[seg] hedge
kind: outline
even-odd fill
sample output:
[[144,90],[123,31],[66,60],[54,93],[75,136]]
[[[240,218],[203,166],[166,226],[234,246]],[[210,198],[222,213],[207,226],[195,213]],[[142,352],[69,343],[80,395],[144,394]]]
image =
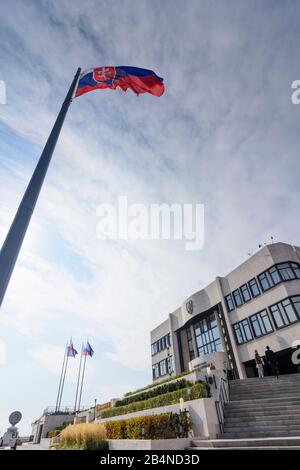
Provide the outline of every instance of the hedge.
[[127,405],[134,402],[141,401],[160,395],[182,389],[192,385],[192,384],[185,379],[181,379],[174,382],[164,384],[155,388],[132,396],[128,396],[123,399],[117,401],[115,405],[117,407]]
[[203,382],[199,382],[189,388],[178,390],[154,397],[143,401],[131,403],[124,406],[114,407],[110,409],[101,412],[101,418],[106,418],[126,414],[137,411],[159,407],[174,404],[179,402],[180,398],[182,398],[186,401],[207,397],[209,392],[209,386]]
[[178,413],[164,413],[159,415],[143,416],[127,419],[111,421],[104,423],[106,430],[106,435],[107,439],[168,439],[182,437],[188,437],[190,431],[192,427],[189,416],[186,411]]
[[181,373],[180,373],[158,382],[150,384],[144,387],[131,392],[128,392],[123,396],[127,397],[149,389],[163,384],[174,380],[183,376],[191,374],[191,371],[186,371]]

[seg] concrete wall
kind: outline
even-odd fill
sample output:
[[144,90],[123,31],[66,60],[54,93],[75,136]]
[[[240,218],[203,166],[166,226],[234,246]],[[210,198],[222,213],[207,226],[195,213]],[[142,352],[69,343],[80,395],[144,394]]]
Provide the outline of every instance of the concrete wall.
[[191,438],[180,438],[178,439],[174,439],[152,440],[135,440],[131,439],[121,440],[109,440],[109,450],[183,450],[191,445]]
[[[218,422],[214,398],[203,398],[184,402],[183,408],[189,411],[193,427],[193,433],[195,437],[206,437],[215,438],[218,431]],[[149,409],[118,416],[102,419],[97,419],[97,422],[103,423],[123,419],[128,419],[140,416],[144,416],[155,415],[169,412],[178,413],[180,409],[179,403],[162,407]]]

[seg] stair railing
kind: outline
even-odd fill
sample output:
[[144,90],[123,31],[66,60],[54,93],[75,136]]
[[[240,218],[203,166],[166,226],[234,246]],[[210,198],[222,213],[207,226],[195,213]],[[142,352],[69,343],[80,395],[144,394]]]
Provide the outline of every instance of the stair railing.
[[219,383],[219,385],[217,399],[215,402],[216,409],[218,420],[221,435],[222,434],[224,433],[224,419],[225,415],[224,411],[226,403],[230,402],[229,401],[229,398],[228,381],[225,379],[221,377]]

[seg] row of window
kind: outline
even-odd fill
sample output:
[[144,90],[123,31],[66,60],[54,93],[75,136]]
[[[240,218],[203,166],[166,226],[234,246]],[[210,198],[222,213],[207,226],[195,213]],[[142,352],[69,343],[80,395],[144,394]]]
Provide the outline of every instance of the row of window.
[[170,376],[173,372],[173,363],[172,356],[169,356],[169,357],[157,363],[152,366],[152,370],[153,380],[166,375],[169,374]]
[[[219,330],[216,319],[214,313],[209,316],[201,320],[196,323],[190,328],[194,328],[194,331],[198,356],[203,355],[209,354],[214,352],[223,350]],[[195,358],[195,353],[193,344],[192,335],[191,329],[187,329],[187,335],[188,345],[190,357],[191,360]]]
[[273,287],[281,282],[297,279],[300,279],[300,268],[299,264],[292,262],[285,262],[273,266],[259,275],[243,285],[226,296],[225,299],[226,305],[229,312],[254,298]]
[[[273,305],[269,307],[269,311],[268,313],[267,308],[233,325],[234,330],[237,343],[239,345],[270,333],[274,331],[274,328],[271,320],[272,319],[277,330],[300,320],[300,296],[293,296]],[[271,319],[270,317],[269,312],[271,315]]]
[[152,344],[151,345],[151,350],[152,356],[165,349],[171,346],[171,340],[170,333],[169,333]]

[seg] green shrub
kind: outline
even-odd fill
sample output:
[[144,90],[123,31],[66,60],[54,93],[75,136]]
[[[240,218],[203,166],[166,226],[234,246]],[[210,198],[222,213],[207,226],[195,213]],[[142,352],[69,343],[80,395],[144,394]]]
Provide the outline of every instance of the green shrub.
[[60,426],[59,426],[52,430],[47,433],[47,437],[50,438],[52,438],[60,434],[62,430],[66,428],[70,423],[69,422],[65,422]]
[[110,409],[101,412],[101,418],[107,418],[113,416],[117,416],[137,411],[170,405],[178,402],[181,397],[186,401],[207,397],[208,396],[209,386],[203,382],[199,382],[189,388],[186,388],[163,394],[143,401],[135,402],[129,404],[124,406],[114,407]]
[[178,413],[165,413],[158,415],[144,416],[127,419],[111,421],[105,423],[107,439],[168,439],[182,437],[188,437],[191,427],[191,422],[188,413],[186,411]]
[[132,396],[128,396],[121,400],[117,401],[115,406],[118,407],[130,404],[131,403],[139,401],[143,401],[150,398],[177,390],[179,390],[191,386],[190,382],[186,381],[186,379],[182,379],[177,381],[169,383],[166,383],[153,389],[148,390]]
[[131,392],[128,392],[123,396],[127,397],[142,391],[147,390],[151,388],[156,387],[163,384],[174,380],[178,378],[182,377],[186,375],[191,374],[191,371],[186,371],[176,375],[168,377],[168,378],[158,382],[150,384],[142,388]]

